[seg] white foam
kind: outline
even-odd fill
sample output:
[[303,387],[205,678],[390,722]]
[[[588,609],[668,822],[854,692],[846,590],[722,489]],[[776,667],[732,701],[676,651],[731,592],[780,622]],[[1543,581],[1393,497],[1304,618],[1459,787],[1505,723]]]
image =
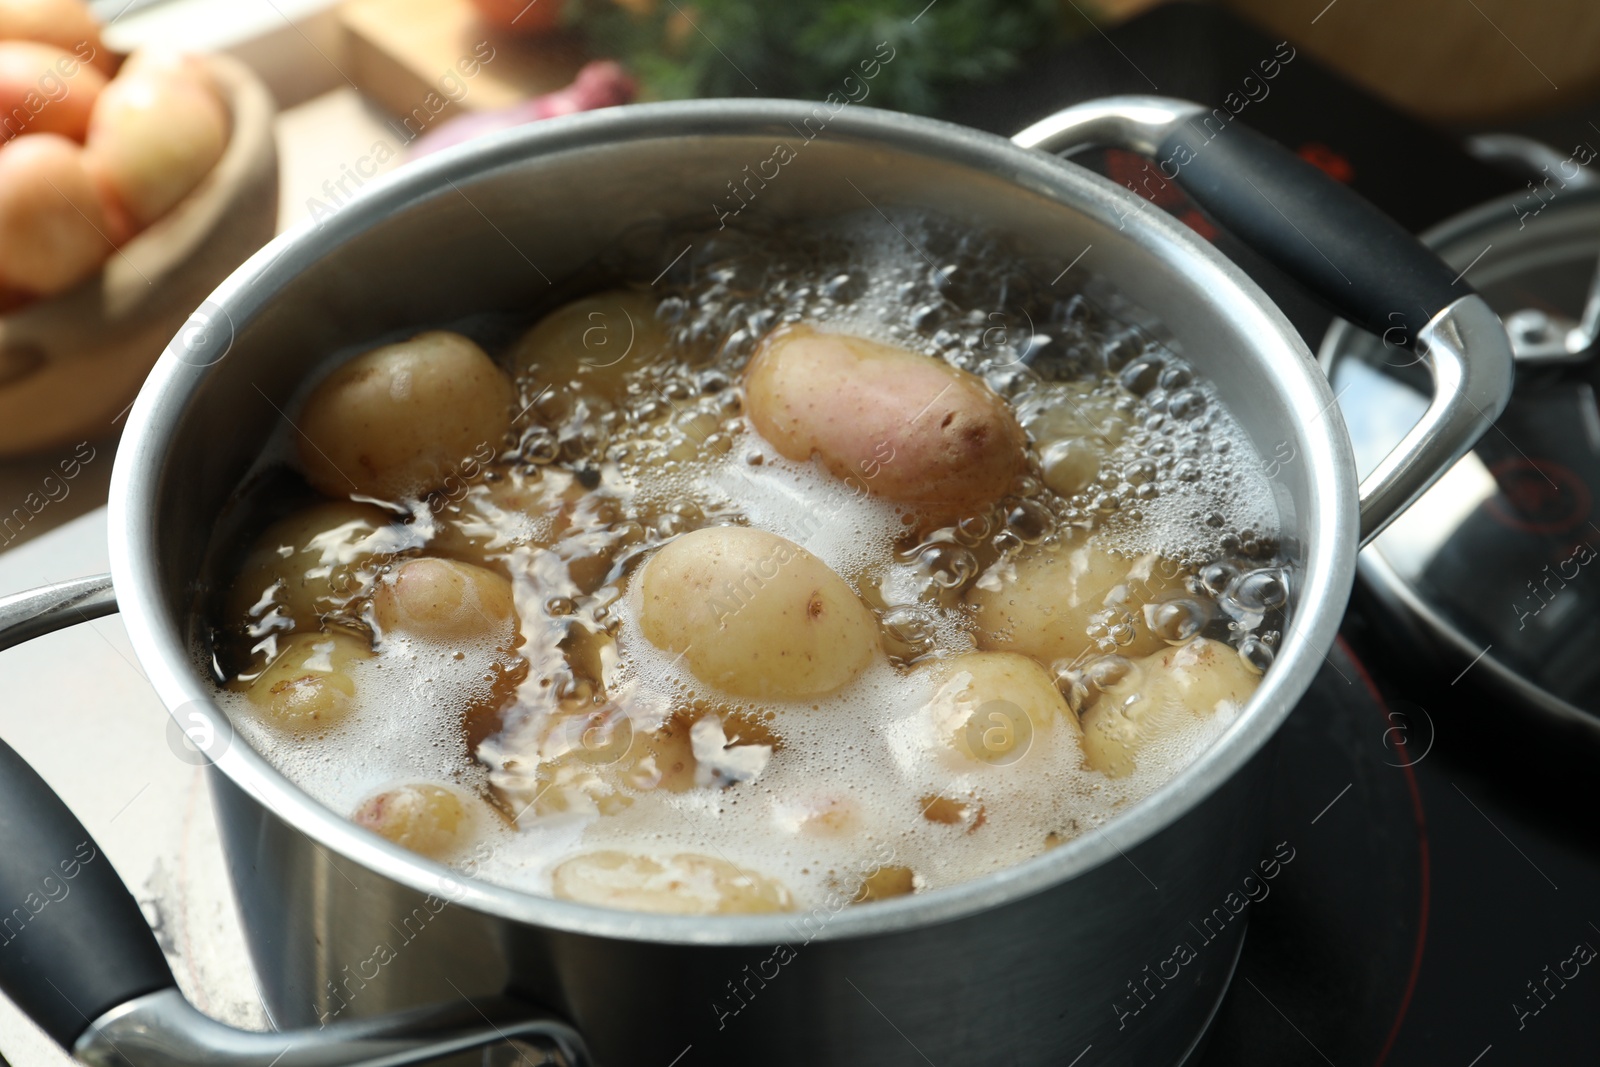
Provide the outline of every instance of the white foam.
[[[544,605],[554,591],[576,602],[572,617],[598,624],[603,604],[616,645],[606,652],[605,684],[612,702],[635,711],[636,740],[671,712],[702,702],[719,714],[760,711],[780,745],[718,751],[728,739],[717,719],[702,719],[690,736],[708,771],[691,791],[630,791],[632,804],[612,814],[522,812],[515,831],[491,828],[472,865],[478,877],[535,892],[549,892],[551,869],[572,855],[608,847],[655,856],[697,851],[778,878],[808,907],[879,863],[911,867],[921,888],[937,888],[984,875],[1040,853],[1047,843],[1090,832],[1166,782],[1227,727],[1230,712],[1200,717],[1139,751],[1134,772],[1117,780],[1087,769],[1069,723],[1038,731],[1024,757],[1007,765],[978,764],[956,752],[928,704],[935,682],[926,666],[899,667],[882,655],[851,684],[824,699],[753,707],[710,689],[641,635],[637,591],[608,588],[586,598],[574,588],[547,589],[531,560],[556,561],[551,551],[518,551],[511,562],[534,686],[558,650]],[[803,546],[860,590],[870,580],[885,606],[913,606],[929,627],[932,659],[972,651],[971,616],[960,604],[929,595],[926,574],[895,554],[908,529],[901,508],[852,490],[816,465],[785,460],[743,424],[718,423],[732,446],[663,463],[662,452],[683,447],[684,434],[659,419],[620,420],[609,443],[620,479],[631,483],[630,506],[646,529],[675,503],[777,533]],[[352,669],[362,700],[348,722],[315,744],[291,743],[255,721],[242,697],[224,698],[243,734],[303,788],[336,811],[348,813],[373,792],[405,780],[443,780],[481,791],[490,775],[461,745],[458,709],[482,694],[488,651],[455,660],[448,650],[395,645]],[[1204,382],[1194,385],[1207,398],[1208,421],[1134,430],[1104,457],[1105,469],[1127,469],[1161,440],[1168,455],[1200,462],[1198,477],[1185,481],[1170,463],[1155,479],[1158,495],[1095,521],[1094,539],[1115,552],[1194,559],[1216,556],[1222,536],[1247,529],[1267,538],[1277,533],[1272,493],[1250,442]],[[807,279],[804,265],[785,274],[763,247],[766,290],[777,321],[801,321],[911,347],[987,375],[997,370],[981,355],[934,344],[932,331],[909,328],[921,309],[936,307],[947,332],[970,331],[974,310],[940,305],[947,279],[910,248],[931,241],[927,221],[903,216],[892,231],[871,215],[841,228],[848,258]],[[524,784],[541,757],[540,738],[550,712],[526,691],[528,703],[507,709],[507,728],[480,756],[519,760]],[[708,281],[708,268],[683,296],[691,318],[724,337],[750,310]],[[867,279],[854,299],[820,300],[821,280],[840,272]],[[933,796],[969,805],[969,817],[953,825],[932,821],[922,813]],[[755,338],[750,335],[712,361],[734,379]],[[1067,386],[1021,370],[1021,389],[1046,400]],[[717,400],[684,393],[677,419],[714,410]],[[518,516],[505,516],[508,543],[535,530]],[[1007,263],[980,259],[962,269],[1004,275]],[[978,581],[1003,582],[1010,565],[1003,559]],[[1220,515],[1216,525],[1195,522],[1195,512]]]
[[391,638],[375,658],[352,661],[347,669],[360,697],[347,717],[318,737],[308,738],[286,735],[261,719],[245,694],[224,690],[218,699],[245,740],[311,796],[339,814],[351,815],[366,797],[390,787],[416,781],[453,782],[474,793],[485,784],[484,768],[470,757],[461,742],[461,710],[490,696],[486,679],[493,669],[494,650],[482,647],[461,649]]

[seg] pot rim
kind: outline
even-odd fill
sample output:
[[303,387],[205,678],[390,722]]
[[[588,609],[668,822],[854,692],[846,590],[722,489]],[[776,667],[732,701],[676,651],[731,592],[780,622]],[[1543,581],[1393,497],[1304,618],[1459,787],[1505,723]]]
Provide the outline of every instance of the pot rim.
[[[1282,651],[1245,710],[1191,765],[1109,823],[1032,859],[967,882],[862,908],[820,906],[809,911],[755,916],[680,916],[630,912],[569,902],[481,881],[401,849],[319,804],[246,744],[228,744],[213,766],[264,807],[324,847],[402,885],[499,918],[578,934],[670,944],[765,945],[795,941],[800,919],[825,915],[804,942],[888,934],[955,919],[1044,891],[1126,853],[1188,812],[1257,754],[1309,686],[1337,630],[1353,582],[1358,522],[1354,458],[1332,390],[1288,319],[1243,271],[1183,225],[1122,187],[1075,165],[966,126],[852,105],[833,114],[822,137],[879,145],[967,167],[1009,182],[1111,227],[1137,217],[1122,233],[1153,259],[1166,260],[1242,331],[1281,351],[1268,373],[1305,437],[1311,489],[1301,519],[1305,555],[1298,604]],[[433,154],[365,187],[320,227],[309,221],[275,239],[234,272],[209,298],[237,328],[270,304],[283,284],[326,250],[422,200],[530,156],[669,137],[789,134],[820,105],[784,100],[711,100],[630,105],[543,121],[494,134]],[[117,596],[136,654],[169,712],[207,715],[223,737],[229,729],[186,640],[187,620],[167,615],[156,563],[157,506],[166,451],[208,369],[183,362],[171,348],[157,362],[131,410],[113,469],[108,518],[111,568]]]

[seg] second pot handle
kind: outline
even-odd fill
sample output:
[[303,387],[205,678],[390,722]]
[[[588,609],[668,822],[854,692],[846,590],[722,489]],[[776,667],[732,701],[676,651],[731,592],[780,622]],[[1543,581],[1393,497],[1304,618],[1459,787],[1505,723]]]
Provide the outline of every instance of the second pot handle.
[[1360,486],[1361,542],[1366,544],[1475,444],[1510,399],[1513,371],[1512,349],[1497,316],[1474,291],[1430,250],[1372,204],[1273,141],[1239,123],[1224,109],[1209,110],[1193,102],[1154,96],[1121,96],[1098,99],[1065,109],[1025,129],[1012,139],[1021,146],[1056,152],[1097,145],[1131,150],[1152,159],[1146,183],[1157,189],[1173,181],[1227,229],[1346,318],[1393,344],[1415,348],[1432,373],[1435,393],[1423,417]]
[[[571,1065],[587,1062],[580,1038],[568,1025],[519,1001],[498,996],[307,1030],[259,1033],[237,1030],[203,1016],[183,998],[142,911],[86,829],[45,781],[4,742],[0,740],[0,989],[57,1043],[83,1063],[103,1067],[400,1067],[516,1037],[554,1046]],[[103,574],[0,598],[0,650],[117,610],[110,577]]]

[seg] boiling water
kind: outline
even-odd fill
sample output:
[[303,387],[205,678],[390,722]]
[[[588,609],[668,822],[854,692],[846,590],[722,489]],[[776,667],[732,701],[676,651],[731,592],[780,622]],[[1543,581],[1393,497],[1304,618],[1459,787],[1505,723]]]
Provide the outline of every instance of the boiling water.
[[[1130,558],[1153,553],[1182,569],[1185,585],[1164,617],[1177,633],[1229,641],[1258,673],[1269,666],[1283,622],[1290,575],[1277,554],[1276,512],[1259,457],[1209,385],[1158,335],[1111,320],[1080,294],[1064,293],[1001,245],[913,215],[885,221],[872,214],[801,234],[727,232],[704,239],[656,287],[673,357],[629,367],[625,397],[615,404],[534,378],[520,383],[526,413],[492,477],[553,478],[576,472],[591,490],[554,546],[529,545],[527,517],[501,516],[505,564],[513,581],[527,670],[513,692],[491,691],[493,649],[434,649],[389,642],[352,670],[362,705],[346,726],[312,742],[288,740],[251,717],[248,703],[229,694],[241,732],[302,787],[335,810],[348,813],[373,791],[412,780],[452,781],[489,799],[501,815],[479,820],[478,876],[533,891],[549,891],[551,868],[575,854],[605,847],[658,855],[699,852],[782,880],[804,906],[833,891],[853,892],[865,863],[910,867],[918,890],[947,886],[1012,864],[1101,825],[1169,779],[1227,727],[1231,711],[1202,717],[1141,750],[1135,771],[1118,779],[1087,769],[1069,728],[1038,731],[1024,758],[999,767],[960,759],[923,710],[936,686],[928,664],[976,648],[968,591],[1004,588],[1017,553],[1037,544],[1092,542]],[[1032,472],[1016,494],[943,527],[779,454],[748,428],[737,381],[758,340],[779,324],[801,322],[905,346],[977,374],[1009,402],[1034,441]],[[880,621],[886,657],[827,699],[755,706],[710,689],[639,633],[637,593],[628,582],[656,546],[689,529],[724,523],[750,524],[798,542],[853,585]],[[660,728],[688,730],[699,776],[693,789],[654,788],[638,772],[640,745]],[[1079,662],[1048,664],[1076,709],[1115,660],[1128,624],[1108,611],[1092,632],[1096,651]],[[501,728],[470,753],[462,742],[459,709],[497,700]],[[574,708],[582,735],[597,708],[609,716],[602,745],[552,771],[572,750]],[[399,502],[422,532],[457,519],[437,500]],[[611,277],[644,276],[644,270],[613,262]]]

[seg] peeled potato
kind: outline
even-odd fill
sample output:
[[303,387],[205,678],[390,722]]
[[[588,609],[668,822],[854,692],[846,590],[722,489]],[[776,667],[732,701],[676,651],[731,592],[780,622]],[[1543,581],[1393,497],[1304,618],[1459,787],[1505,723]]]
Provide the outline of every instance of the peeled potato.
[[300,460],[312,485],[333,497],[359,493],[389,500],[422,495],[465,467],[486,464],[501,448],[511,420],[512,388],[505,375],[474,342],[457,333],[430,330],[406,341],[375,348],[341,365],[319,384],[308,399],[300,419]]
[[1138,753],[1151,741],[1226,707],[1242,709],[1260,681],[1231,646],[1199,637],[1189,643],[1141,658],[1121,680],[1105,690],[1083,714],[1081,741],[1087,766],[1113,777],[1123,777],[1135,770]]
[[510,352],[509,365],[514,376],[533,387],[531,393],[547,385],[596,396],[615,403],[623,400],[627,376],[658,359],[667,344],[666,333],[656,318],[656,300],[648,294],[625,290],[612,290],[578,299],[546,315],[522,336]]
[[18,138],[0,147],[0,285],[46,296],[67,290],[95,272],[113,248],[106,234],[108,223],[98,195],[85,167],[82,150],[73,142],[55,134],[41,133]]
[[0,40],[0,138],[5,140],[28,133],[55,133],[81,142],[85,136],[92,108],[108,80],[100,71],[81,62],[79,58],[53,45],[24,40]]
[[373,598],[373,614],[381,636],[402,635],[438,643],[453,644],[493,641],[497,647],[509,647],[515,638],[517,619],[511,585],[503,576],[487,570],[455,561],[424,557],[406,561],[379,583]]
[[923,709],[937,734],[962,760],[1001,766],[1020,760],[1059,724],[1076,731],[1079,723],[1046,670],[1031,658],[1010,652],[977,652],[935,662],[925,668],[939,685]]
[[41,42],[71,52],[81,61],[94,63],[107,77],[116,70],[115,57],[101,45],[98,22],[82,0],[0,0],[0,40],[13,40]]
[[857,676],[878,653],[877,627],[873,616],[838,575],[799,545],[765,531],[742,527],[711,527],[681,535],[656,552],[641,573],[640,625],[645,637],[660,649],[681,654],[695,677],[734,696],[784,700],[818,696],[836,690]]
[[460,850],[469,841],[475,822],[467,804],[457,792],[440,785],[423,783],[405,785],[379,793],[365,800],[352,816],[354,822],[413,852],[434,859],[443,859]]
[[162,217],[195,188],[222,156],[229,136],[229,114],[213,88],[204,83],[154,67],[122,74],[107,84],[96,100],[89,121],[86,144],[89,167],[100,182],[141,229]]
[[930,357],[874,341],[800,325],[780,328],[763,340],[744,374],[746,407],[755,429],[786,457],[804,462],[816,455],[832,474],[887,500],[924,507],[943,515],[961,514],[1002,496],[1025,468],[1025,436],[1007,404],[976,377]]
[[1012,564],[998,566],[976,584],[968,594],[968,602],[976,611],[978,642],[982,648],[1020,652],[1045,663],[1072,661],[1092,647],[1089,629],[1094,615],[1108,613],[1128,625],[1129,642],[1117,651],[1126,656],[1146,655],[1167,646],[1145,623],[1138,608],[1176,585],[1176,579],[1165,575],[1176,570],[1153,554],[1132,560],[1109,553],[1090,543],[1065,548],[1041,548],[1021,556]]
[[340,723],[355,706],[356,686],[348,671],[353,663],[374,656],[364,640],[339,632],[293,634],[280,642],[278,654],[263,672],[248,683],[247,695],[264,719],[279,729],[298,734],[318,734]]
[[246,620],[252,627],[315,629],[325,615],[339,611],[369,591],[377,565],[409,546],[406,529],[396,523],[393,515],[376,506],[348,501],[330,501],[308,507],[272,524],[256,542],[235,581],[229,609],[230,620]]
[[696,854],[678,854],[660,860],[616,851],[600,851],[575,857],[557,865],[552,874],[552,892],[557,898],[621,909],[668,914],[746,914],[790,911],[794,901],[788,889],[776,880],[738,868],[724,860]]

